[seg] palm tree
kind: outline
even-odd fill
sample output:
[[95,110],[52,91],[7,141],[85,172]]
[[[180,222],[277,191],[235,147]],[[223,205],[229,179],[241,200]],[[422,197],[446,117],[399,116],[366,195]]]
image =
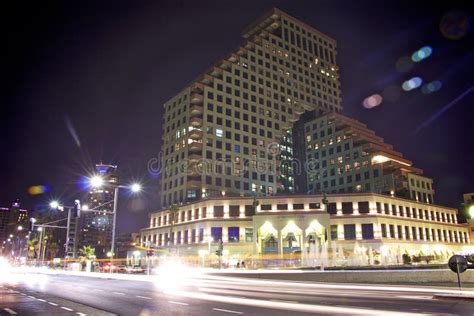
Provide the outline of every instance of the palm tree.
[[93,246],[85,245],[79,251],[81,259],[82,258],[91,259],[95,258],[95,248],[91,247]]
[[55,258],[59,250],[59,246],[57,242],[50,242],[48,248],[48,255],[51,259]]
[[39,239],[35,236],[36,237],[33,237],[27,241],[28,256],[29,258],[33,258],[36,257],[36,249],[39,243]]

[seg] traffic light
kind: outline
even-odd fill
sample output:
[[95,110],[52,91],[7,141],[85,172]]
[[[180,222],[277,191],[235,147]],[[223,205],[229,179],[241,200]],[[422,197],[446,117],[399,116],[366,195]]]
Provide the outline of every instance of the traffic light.
[[218,244],[218,250],[216,250],[216,255],[218,256],[222,256],[223,254],[223,243],[222,239],[219,239]]
[[74,217],[78,218],[80,217],[81,205],[79,200],[75,200],[74,202],[73,215]]

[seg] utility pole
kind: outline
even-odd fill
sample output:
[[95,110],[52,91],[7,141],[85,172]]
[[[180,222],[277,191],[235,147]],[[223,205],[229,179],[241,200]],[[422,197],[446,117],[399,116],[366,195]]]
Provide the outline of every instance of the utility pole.
[[114,195],[113,214],[113,221],[112,236],[111,247],[112,259],[115,255],[115,244],[116,224],[117,210],[118,198],[118,194],[119,186],[115,186],[114,189]]
[[216,255],[218,256],[219,262],[219,269],[221,269],[222,265],[222,260],[221,260],[223,253],[223,243],[222,239],[219,239],[218,244],[218,250],[216,250]]

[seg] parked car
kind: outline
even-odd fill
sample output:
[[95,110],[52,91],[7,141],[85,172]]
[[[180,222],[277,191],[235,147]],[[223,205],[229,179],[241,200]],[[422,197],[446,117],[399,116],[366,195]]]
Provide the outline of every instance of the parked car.
[[117,266],[110,263],[107,263],[100,267],[100,271],[103,272],[111,272],[113,273],[118,271],[118,267]]
[[127,273],[131,273],[135,274],[140,273],[145,273],[145,269],[140,266],[136,265],[134,266],[127,266],[126,271]]

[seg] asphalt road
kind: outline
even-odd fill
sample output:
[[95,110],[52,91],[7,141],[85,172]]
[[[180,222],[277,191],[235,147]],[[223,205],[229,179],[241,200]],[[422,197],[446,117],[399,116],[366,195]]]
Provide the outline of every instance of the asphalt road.
[[103,315],[199,315],[305,315],[309,314],[358,315],[413,315],[417,314],[456,315],[474,315],[474,301],[435,298],[436,290],[425,288],[319,283],[248,279],[210,275],[199,275],[185,276],[178,272],[156,276],[139,276],[131,280],[119,280],[111,278],[98,278],[68,275],[39,274],[29,272],[23,274],[14,281],[0,284],[0,315],[7,315]]

